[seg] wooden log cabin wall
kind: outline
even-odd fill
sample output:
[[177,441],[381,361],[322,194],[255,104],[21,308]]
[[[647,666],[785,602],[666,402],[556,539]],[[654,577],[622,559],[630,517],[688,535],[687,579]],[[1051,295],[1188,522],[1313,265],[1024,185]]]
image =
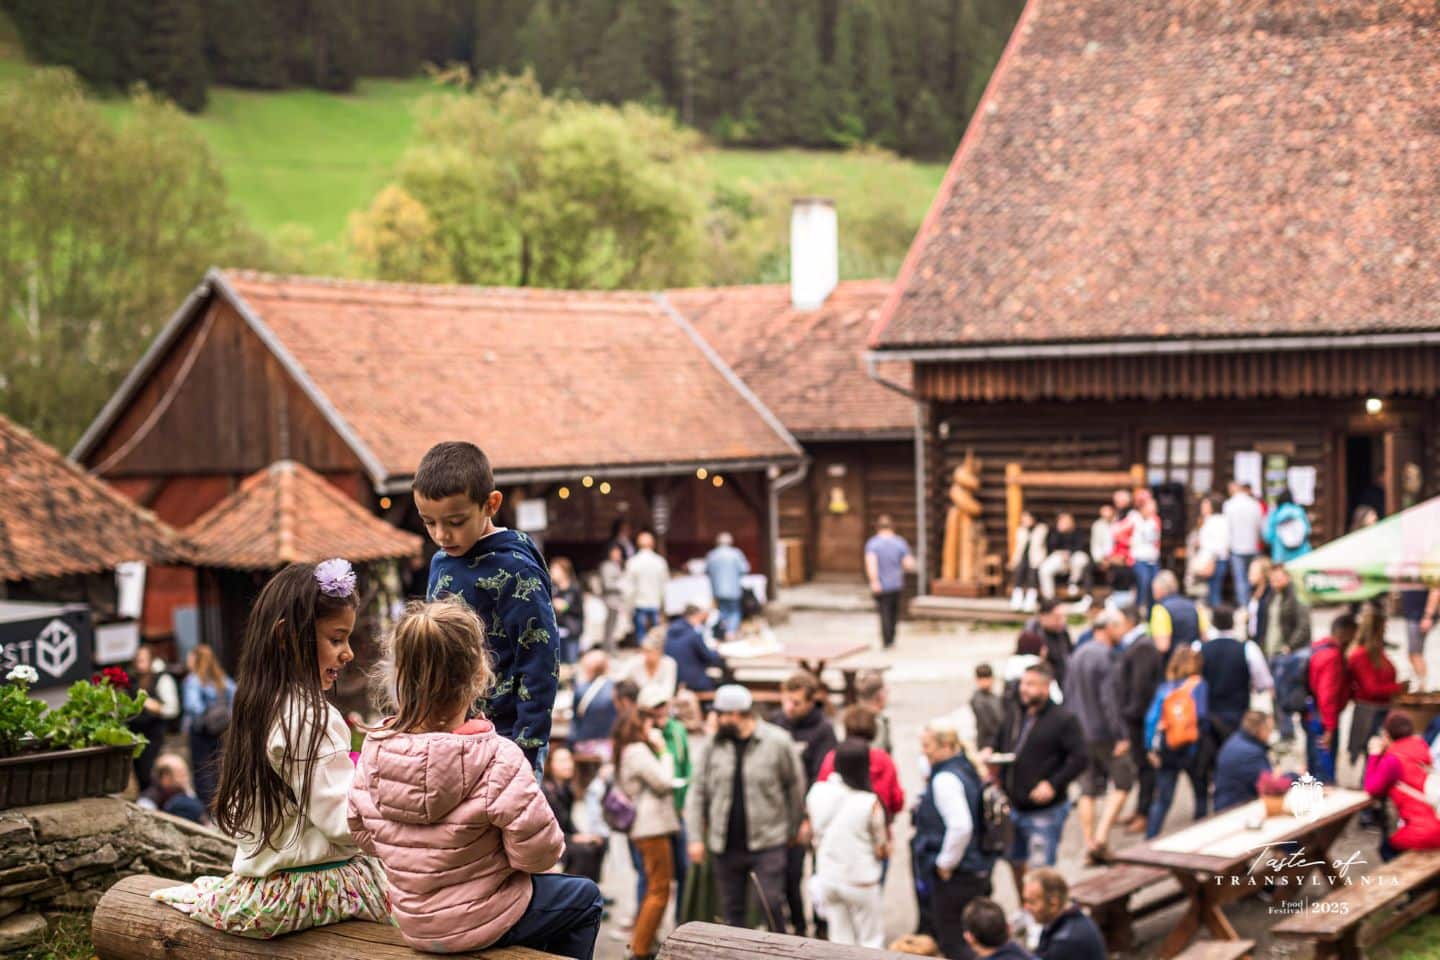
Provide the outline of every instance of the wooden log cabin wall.
[[[992,554],[1006,551],[1005,468],[1012,461],[1029,470],[1126,470],[1131,463],[1145,464],[1153,479],[1185,479],[1189,488],[1187,522],[1193,523],[1200,486],[1221,494],[1232,477],[1236,453],[1283,454],[1290,466],[1315,468],[1314,504],[1309,507],[1316,544],[1345,532],[1354,506],[1367,495],[1361,484],[1375,484],[1388,513],[1440,491],[1440,353],[1428,349],[1407,351],[1316,351],[1306,354],[1063,359],[965,364],[917,364],[917,389],[926,399],[926,473],[930,518],[944,518],[950,473],[971,449],[981,461],[981,513]],[[1026,507],[1049,523],[1059,511],[1072,511],[1082,529],[1088,529],[1105,497],[1098,491],[1026,488]],[[938,557],[943,526],[937,519],[928,525],[929,556]],[[1185,463],[1171,459],[1181,437]],[[1418,482],[1418,489],[1407,489],[1406,466]],[[1378,412],[1366,402],[1380,400]],[[1167,552],[1182,544],[1166,542]]]
[[874,532],[879,516],[889,514],[896,526],[896,531],[914,545],[917,541],[914,448],[911,440],[900,441],[809,442],[804,448],[812,460],[806,480],[786,490],[780,497],[780,537],[787,539],[803,540],[807,575],[863,577],[863,545]]

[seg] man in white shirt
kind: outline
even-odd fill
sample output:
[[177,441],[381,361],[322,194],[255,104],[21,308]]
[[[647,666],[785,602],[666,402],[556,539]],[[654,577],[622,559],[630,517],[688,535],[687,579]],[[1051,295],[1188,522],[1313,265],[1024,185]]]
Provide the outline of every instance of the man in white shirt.
[[668,562],[655,551],[655,540],[653,534],[645,532],[636,537],[637,551],[626,563],[625,571],[632,593],[634,612],[635,637],[637,644],[643,640],[650,629],[659,625],[664,604],[664,597],[670,574]]
[[1261,535],[1264,523],[1263,507],[1253,495],[1248,484],[1233,481],[1229,486],[1230,496],[1223,505],[1222,513],[1229,526],[1230,542],[1230,569],[1236,593],[1236,607],[1242,610],[1248,608],[1251,592],[1248,576],[1250,564],[1262,549]]

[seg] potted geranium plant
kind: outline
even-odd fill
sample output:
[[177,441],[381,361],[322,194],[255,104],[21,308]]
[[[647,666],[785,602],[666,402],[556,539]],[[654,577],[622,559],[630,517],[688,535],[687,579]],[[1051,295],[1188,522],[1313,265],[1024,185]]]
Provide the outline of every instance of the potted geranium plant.
[[1293,784],[1293,779],[1290,775],[1266,771],[1261,773],[1257,780],[1257,791],[1264,805],[1267,816],[1277,816],[1284,812],[1284,801]]
[[53,710],[29,695],[29,686],[39,679],[35,669],[22,664],[11,669],[0,689],[0,809],[13,806],[62,801],[123,791],[128,781],[131,759],[144,748],[147,739],[129,729],[126,722],[139,712],[146,696],[143,691],[131,696],[127,691],[129,680],[122,669],[113,667],[71,686],[64,704]]

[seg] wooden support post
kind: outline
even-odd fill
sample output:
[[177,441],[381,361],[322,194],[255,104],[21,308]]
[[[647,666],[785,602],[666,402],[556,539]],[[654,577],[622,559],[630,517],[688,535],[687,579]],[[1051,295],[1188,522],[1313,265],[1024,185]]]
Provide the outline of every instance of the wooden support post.
[[1007,463],[1005,472],[1006,486],[1007,530],[1007,552],[1002,562],[1008,564],[1010,557],[1014,555],[1016,533],[1024,507],[1024,496],[1022,482],[1023,469],[1020,463]]

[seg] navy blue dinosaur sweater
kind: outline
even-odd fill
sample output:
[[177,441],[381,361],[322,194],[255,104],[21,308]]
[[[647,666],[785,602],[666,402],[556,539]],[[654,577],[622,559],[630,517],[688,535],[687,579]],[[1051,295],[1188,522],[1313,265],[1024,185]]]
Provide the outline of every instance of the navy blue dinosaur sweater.
[[551,596],[552,586],[543,555],[526,534],[506,528],[479,539],[463,556],[451,557],[441,550],[432,558],[426,599],[460,598],[478,614],[485,628],[496,679],[494,689],[477,704],[500,734],[514,741],[538,770],[539,750],[549,742],[552,711],[558,684],[559,644]]

